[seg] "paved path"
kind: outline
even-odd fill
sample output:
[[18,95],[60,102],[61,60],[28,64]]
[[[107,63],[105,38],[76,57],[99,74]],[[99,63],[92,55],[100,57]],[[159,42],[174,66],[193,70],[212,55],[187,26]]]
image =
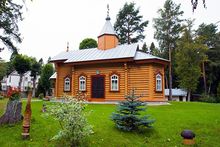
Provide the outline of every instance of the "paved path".
[[[146,101],[147,105],[154,106],[166,105],[170,105],[170,103],[166,102],[147,102]],[[92,104],[118,104],[118,102],[87,102],[85,103]]]
[[[172,105],[170,103],[166,102],[147,102],[146,101],[147,105],[153,106],[168,105]],[[84,102],[87,104],[118,104],[118,102],[114,101],[110,102]],[[63,100],[53,99],[55,100],[51,100],[50,102],[66,102]]]
[[[43,100],[37,99],[31,99],[31,102],[36,102],[41,101]],[[26,97],[25,99],[22,99],[22,101],[27,101]]]

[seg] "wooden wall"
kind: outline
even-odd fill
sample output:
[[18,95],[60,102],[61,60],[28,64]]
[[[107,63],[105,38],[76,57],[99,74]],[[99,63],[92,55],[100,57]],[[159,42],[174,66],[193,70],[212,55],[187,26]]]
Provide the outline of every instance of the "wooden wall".
[[71,66],[70,66],[63,64],[58,64],[56,69],[57,71],[57,76],[56,83],[58,78],[58,83],[55,85],[57,86],[55,91],[57,92],[56,96],[59,97],[63,96],[64,94],[64,93],[68,95],[71,95],[71,92],[64,92],[64,78],[68,76],[71,77]]
[[150,64],[129,64],[128,67],[128,92],[129,92],[133,89],[135,89],[136,94],[139,95],[143,95],[143,98],[141,99],[148,99],[150,96],[150,85],[149,87],[150,81],[150,74],[151,70],[150,68]]
[[104,50],[109,49],[115,48],[118,44],[118,38],[114,35],[109,35],[111,34],[106,35],[106,34],[101,36],[98,38],[98,49]]
[[133,64],[129,64],[128,69],[128,91],[130,91],[133,89],[135,89],[137,95],[142,95],[142,98],[140,98],[144,101],[165,101],[164,90],[161,92],[157,92],[155,91],[156,87],[156,74],[159,73],[162,75],[163,81],[162,80],[163,88],[161,89],[164,89],[164,66],[162,65],[150,63],[143,63],[139,64],[131,63]]
[[[67,65],[61,65],[57,66],[57,77],[58,81],[56,85],[58,87],[56,91],[57,91],[57,96],[59,97],[63,95],[64,84],[63,84],[65,76],[70,76],[72,79],[71,92],[65,94],[67,94],[75,96],[77,93],[79,88],[78,81],[79,76],[82,75],[86,76],[87,80],[86,81],[86,92],[87,98],[91,99],[91,76],[95,75],[98,70],[100,74],[105,76],[105,100],[108,101],[124,100],[124,96],[129,93],[131,89],[135,89],[137,94],[143,95],[142,100],[147,101],[165,101],[164,91],[160,92],[155,92],[155,82],[156,84],[155,77],[156,73],[160,72],[163,77],[163,90],[164,88],[164,66],[156,64],[148,63],[134,64],[136,63],[102,63],[104,64],[77,65],[73,66]],[[110,75],[115,72],[120,75],[119,88],[119,92],[114,92],[110,91]],[[103,101],[103,99],[92,99],[98,101]]]
[[[86,88],[86,93],[88,98],[91,98],[91,77],[92,75],[96,75],[96,71],[100,71],[100,75],[104,75],[105,77],[105,98],[109,100],[113,100],[124,99],[124,94],[125,89],[124,84],[125,79],[124,78],[124,67],[122,63],[109,63],[111,64],[97,65],[93,65],[85,66],[87,65],[76,66],[74,67],[75,71],[74,77],[74,81],[77,81],[77,82],[74,82],[74,87],[76,87],[74,93],[75,94],[77,93],[79,85],[78,86],[78,79],[81,74],[84,75],[86,75],[87,78],[86,83],[87,81]],[[110,91],[110,74],[114,72],[117,72],[120,76],[120,83],[119,90],[118,92],[114,92]],[[99,100],[98,98],[97,100]]]

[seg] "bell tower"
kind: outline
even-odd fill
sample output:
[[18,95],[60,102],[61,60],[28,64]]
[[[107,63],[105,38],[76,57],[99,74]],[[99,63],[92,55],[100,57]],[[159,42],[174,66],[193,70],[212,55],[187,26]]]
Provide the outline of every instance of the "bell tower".
[[109,5],[107,5],[107,14],[106,21],[103,27],[101,32],[98,37],[98,49],[103,50],[112,49],[110,48],[115,48],[118,44],[118,37],[115,32],[113,27],[110,21],[109,12]]

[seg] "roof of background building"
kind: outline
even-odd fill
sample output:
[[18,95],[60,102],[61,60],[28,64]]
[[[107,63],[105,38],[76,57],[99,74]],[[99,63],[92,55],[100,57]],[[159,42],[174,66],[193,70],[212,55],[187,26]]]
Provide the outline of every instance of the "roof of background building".
[[[181,89],[172,89],[172,96],[187,96],[187,92],[185,90]],[[169,89],[165,89],[165,96],[169,96]]]

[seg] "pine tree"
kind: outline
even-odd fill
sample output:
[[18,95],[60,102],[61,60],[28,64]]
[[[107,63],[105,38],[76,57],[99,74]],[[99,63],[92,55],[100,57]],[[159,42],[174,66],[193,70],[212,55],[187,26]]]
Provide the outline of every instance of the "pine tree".
[[173,57],[175,53],[175,49],[177,40],[178,40],[183,27],[182,26],[181,22],[182,24],[183,19],[179,18],[183,15],[184,12],[180,10],[180,4],[176,4],[171,0],[166,0],[163,8],[158,10],[159,17],[158,18],[154,18],[154,27],[156,30],[154,34],[154,38],[159,42],[159,46],[161,51],[161,56],[166,59],[170,59],[169,72],[169,77],[166,73],[166,80],[168,76],[169,78],[169,100],[172,100],[172,90],[173,85],[177,85],[177,81],[175,80],[176,76],[173,69],[175,69],[175,62],[176,62]]
[[[196,9],[199,2],[198,1],[200,0],[191,0],[191,2],[193,13],[195,9]],[[206,0],[201,0],[203,4],[204,8],[206,8]]]
[[220,59],[219,52],[220,54],[219,38],[218,29],[217,25],[212,23],[211,24],[207,24],[201,23],[196,31],[197,38],[198,37],[205,39],[203,43],[209,48],[206,53],[207,57],[208,55],[208,60],[204,60],[202,64],[203,74],[202,73],[203,79],[203,84],[199,84],[198,86],[200,86],[197,88],[201,88],[204,87],[204,90],[205,94],[210,94],[210,91],[212,94],[216,94],[216,90],[218,81],[218,78],[220,74],[220,69],[219,71],[220,63]]
[[49,93],[49,91],[51,87],[51,81],[50,83],[49,79],[54,72],[53,65],[49,63],[45,65],[42,67],[42,68],[40,77],[38,85],[38,88],[42,89],[46,95],[46,97]]
[[123,101],[118,104],[117,111],[112,113],[112,119],[115,123],[117,128],[126,131],[130,131],[140,129],[140,127],[151,127],[155,120],[149,120],[149,115],[141,116],[140,115],[140,111],[145,111],[146,109],[146,103],[143,102],[138,99],[142,96],[136,96],[133,88],[130,95],[128,95],[125,97],[126,101]]
[[196,89],[198,84],[198,80],[201,75],[201,64],[204,59],[205,57],[206,59],[205,52],[207,51],[207,47],[203,44],[203,40],[202,40],[199,38],[192,39],[192,35],[190,30],[186,28],[183,35],[177,43],[177,51],[175,56],[177,61],[176,64],[177,64],[176,71],[178,78],[180,87],[187,90],[188,94],[188,101],[190,101],[190,96],[192,91],[193,93]]
[[169,50],[172,46],[175,47],[175,44],[178,39],[183,28],[181,24],[183,20],[183,19],[179,18],[183,15],[184,12],[180,10],[180,4],[176,4],[171,0],[166,0],[164,4],[164,5],[163,9],[159,9],[158,11],[159,17],[153,19],[154,23],[154,25],[153,25],[156,30],[154,34],[154,38],[159,42],[159,46],[163,54],[163,57],[167,59],[169,59],[168,54],[169,56]]
[[143,34],[145,26],[146,27],[147,27],[148,21],[144,21],[142,20],[143,16],[141,15],[139,15],[139,8],[136,9],[135,7],[135,3],[133,2],[131,3],[125,3],[122,9],[121,8],[118,14],[117,13],[116,21],[114,25],[115,30],[119,38],[120,43],[123,44],[128,43],[126,44],[135,43],[139,41],[142,41],[145,37]]
[[147,46],[145,41],[142,47],[142,51],[147,53],[148,51],[148,50]]
[[159,49],[155,47],[154,42],[152,42],[150,46],[150,54],[154,55],[155,56],[161,56],[160,50]]
[[1,50],[5,48],[3,47],[2,46],[3,43],[9,50],[13,51],[13,52],[18,50],[16,46],[14,45],[15,41],[17,43],[21,43],[22,39],[20,36],[18,24],[19,21],[22,20],[22,3],[23,5],[24,1],[18,1],[14,2],[14,0],[1,0],[0,3],[0,31],[0,42],[1,44],[0,48]]

